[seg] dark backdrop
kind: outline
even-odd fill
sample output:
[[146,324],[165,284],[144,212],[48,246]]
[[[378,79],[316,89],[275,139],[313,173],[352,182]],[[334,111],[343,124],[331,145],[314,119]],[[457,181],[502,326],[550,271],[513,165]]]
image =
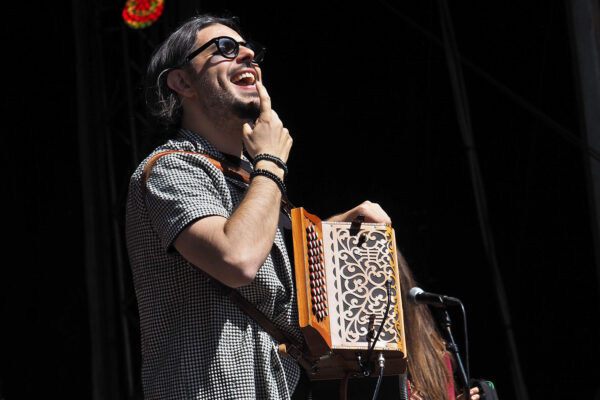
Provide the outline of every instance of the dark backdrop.
[[[249,36],[269,47],[264,73],[274,107],[294,137],[288,187],[293,202],[322,217],[351,207],[366,199],[380,203],[392,217],[399,245],[423,288],[461,298],[467,310],[471,374],[495,381],[502,399],[515,399],[506,331],[495,294],[495,283],[483,246],[467,156],[460,132],[441,36],[438,2],[306,2],[265,5],[226,1],[167,1],[164,15],[155,25],[141,32],[124,27],[119,17],[123,1],[65,3],[36,2],[7,6],[2,27],[4,75],[2,163],[7,234],[0,283],[1,314],[0,393],[7,400],[56,395],[62,398],[91,398],[105,392],[104,398],[138,398],[139,392],[135,305],[122,244],[122,216],[128,176],[145,151],[145,123],[139,99],[139,78],[152,48],[179,22],[195,11],[229,11],[239,16]],[[524,380],[531,399],[598,398],[598,280],[595,265],[582,151],[563,132],[576,141],[582,136],[566,4],[557,0],[500,3],[452,2],[451,9],[458,48],[467,63],[463,65],[476,149],[485,187],[491,227]],[[375,381],[351,382],[350,398],[370,398]],[[386,378],[382,398],[393,397],[396,382]],[[320,384],[321,393],[335,394],[337,382]],[[463,344],[460,315],[454,315],[457,336]]]

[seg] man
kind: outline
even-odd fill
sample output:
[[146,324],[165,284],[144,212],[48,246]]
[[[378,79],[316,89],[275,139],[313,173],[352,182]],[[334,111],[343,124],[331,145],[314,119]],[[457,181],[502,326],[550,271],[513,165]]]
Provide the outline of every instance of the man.
[[[200,15],[185,23],[162,44],[153,56],[148,69],[150,110],[176,132],[172,139],[155,150],[136,170],[131,179],[127,208],[127,242],[140,314],[143,358],[142,377],[145,399],[290,399],[301,376],[301,367],[292,359],[277,352],[278,342],[219,290],[219,283],[236,289],[280,329],[298,340],[302,340],[298,322],[292,267],[282,228],[289,224],[289,217],[281,211],[287,160],[292,144],[290,134],[272,108],[269,94],[263,85],[260,64],[264,51],[260,46],[245,42],[235,20]],[[351,221],[362,215],[366,221],[391,223],[389,217],[377,204],[365,202],[356,208],[335,216],[331,220]],[[249,183],[225,173],[213,164],[213,160],[252,172]]]

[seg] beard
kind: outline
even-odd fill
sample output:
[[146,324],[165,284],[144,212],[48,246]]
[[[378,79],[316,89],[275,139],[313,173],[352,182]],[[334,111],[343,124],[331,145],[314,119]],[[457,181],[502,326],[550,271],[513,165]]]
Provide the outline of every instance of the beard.
[[232,113],[237,117],[243,120],[247,120],[253,122],[257,120],[260,114],[260,105],[253,101],[247,102],[243,102],[238,100],[233,103],[232,108]]
[[245,121],[254,122],[260,116],[260,103],[258,99],[258,94],[248,99],[243,99],[239,98],[232,93],[229,88],[223,85],[215,84],[207,79],[206,75],[201,75],[198,79],[201,86],[204,100],[203,108],[208,112],[207,114],[220,121],[225,121],[233,117]]

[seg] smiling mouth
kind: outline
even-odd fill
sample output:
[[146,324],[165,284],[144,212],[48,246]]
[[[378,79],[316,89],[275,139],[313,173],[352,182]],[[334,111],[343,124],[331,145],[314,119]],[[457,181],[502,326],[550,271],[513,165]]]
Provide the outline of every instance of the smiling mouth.
[[255,75],[250,72],[243,72],[235,75],[231,78],[231,82],[237,85],[242,86],[252,86],[256,83],[256,79]]

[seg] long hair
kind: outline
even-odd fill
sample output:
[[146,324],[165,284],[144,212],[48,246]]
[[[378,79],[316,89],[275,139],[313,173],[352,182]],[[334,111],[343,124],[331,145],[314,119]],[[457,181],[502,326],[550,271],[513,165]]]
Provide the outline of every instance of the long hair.
[[446,365],[445,354],[453,360],[449,353],[445,353],[445,344],[438,330],[435,322],[427,306],[423,305],[414,305],[406,296],[408,290],[417,285],[405,259],[398,253],[399,272],[403,296],[402,300],[405,332],[408,361],[408,372],[411,382],[415,388],[431,399],[440,400],[449,400],[447,385],[453,378]]
[[191,18],[171,34],[153,53],[146,72],[145,81],[145,101],[149,112],[157,121],[167,133],[171,132],[181,124],[182,106],[179,96],[167,86],[167,75],[173,69],[186,67],[186,56],[195,50],[197,34],[200,30],[212,25],[219,24],[229,27],[243,36],[237,17],[223,16],[217,16],[209,14],[203,14]]

